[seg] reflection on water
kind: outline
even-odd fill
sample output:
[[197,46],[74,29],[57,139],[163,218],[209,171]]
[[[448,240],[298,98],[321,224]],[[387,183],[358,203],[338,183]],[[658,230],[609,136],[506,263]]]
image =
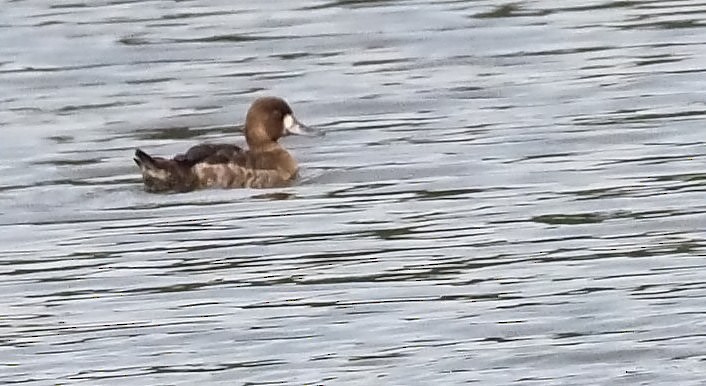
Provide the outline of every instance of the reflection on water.
[[[518,2],[315,1],[246,3],[214,2],[6,2],[0,15],[0,102],[0,243],[1,290],[0,365],[3,382],[23,384],[168,384],[185,383],[386,384],[631,383],[700,384],[703,380],[706,230],[703,79],[706,36],[702,20],[706,4],[644,1]],[[238,141],[245,109],[256,96],[285,96],[302,119],[326,130],[326,138],[285,138],[303,167],[301,183],[291,188],[264,190],[213,190],[172,195],[144,193],[131,156],[136,146],[158,154],[174,154],[199,141]]]

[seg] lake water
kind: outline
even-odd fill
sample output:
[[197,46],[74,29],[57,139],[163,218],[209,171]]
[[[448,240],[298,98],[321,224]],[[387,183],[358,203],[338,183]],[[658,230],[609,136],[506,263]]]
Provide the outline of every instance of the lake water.
[[[706,1],[376,1],[332,0],[288,1],[3,1],[0,10],[0,383],[84,385],[305,384],[395,385],[508,384],[704,384],[706,369]],[[170,195],[144,193],[132,156],[135,146],[155,154],[172,155],[200,141],[243,141],[239,129],[249,103],[262,94],[283,96],[301,120],[326,132],[325,138],[287,138],[282,141],[300,159],[302,180],[294,187],[268,190],[212,190]]]

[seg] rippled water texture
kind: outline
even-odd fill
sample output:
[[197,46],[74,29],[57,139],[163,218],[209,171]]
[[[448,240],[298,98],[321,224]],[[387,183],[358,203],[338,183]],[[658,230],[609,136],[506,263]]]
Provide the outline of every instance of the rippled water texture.
[[[706,98],[706,3],[698,1],[239,1],[4,1],[0,1],[0,377],[0,384],[253,384],[449,385],[476,381],[486,384],[700,384],[706,377]],[[283,95],[302,121],[328,132],[324,138],[285,138],[284,143],[300,159],[302,179],[295,187],[267,190],[215,190],[169,195],[144,193],[131,154],[136,146],[156,154],[174,154],[200,141],[242,141],[238,131],[249,103],[260,95]]]

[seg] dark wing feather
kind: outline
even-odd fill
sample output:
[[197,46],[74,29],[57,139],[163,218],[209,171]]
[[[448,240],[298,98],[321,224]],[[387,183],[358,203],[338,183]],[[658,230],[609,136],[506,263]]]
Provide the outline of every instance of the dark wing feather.
[[214,163],[238,162],[243,156],[244,150],[237,146],[229,144],[200,144],[190,148],[185,154],[180,154],[174,157],[174,161],[178,162],[179,164],[191,166],[197,163],[204,162],[213,164]]

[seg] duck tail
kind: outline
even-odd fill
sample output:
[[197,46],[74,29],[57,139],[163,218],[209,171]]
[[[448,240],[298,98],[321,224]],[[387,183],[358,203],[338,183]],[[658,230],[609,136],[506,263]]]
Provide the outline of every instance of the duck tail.
[[135,156],[134,160],[137,165],[142,169],[146,168],[147,169],[155,169],[157,168],[156,164],[155,159],[140,149],[138,148],[135,152]]
[[174,167],[174,162],[160,157],[152,157],[140,149],[136,149],[134,161],[139,166],[143,179],[146,190],[152,192],[157,192],[173,190],[178,187],[181,182],[182,175]]
[[142,179],[145,184],[145,189],[149,192],[157,192],[174,191],[185,192],[193,189],[193,176],[188,168],[183,168],[178,165],[176,161],[152,156],[139,149],[135,149],[135,162],[140,168],[142,175]]

